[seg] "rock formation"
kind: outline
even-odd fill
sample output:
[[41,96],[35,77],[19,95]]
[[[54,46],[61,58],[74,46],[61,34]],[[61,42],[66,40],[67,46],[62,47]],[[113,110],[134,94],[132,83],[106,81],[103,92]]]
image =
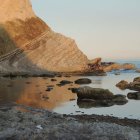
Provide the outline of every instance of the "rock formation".
[[123,80],[121,81],[117,84],[116,85],[117,87],[123,90],[127,89],[136,91],[140,91],[140,77],[135,77],[137,78],[134,78],[133,82],[128,83],[128,82]]
[[53,71],[54,72],[77,72],[85,71],[87,68],[88,59],[78,48],[74,40],[70,38],[64,36],[51,30],[51,28],[44,22],[33,13],[32,7],[29,0],[5,0],[3,1],[1,0],[0,15],[0,72],[26,72],[30,73],[43,72]]

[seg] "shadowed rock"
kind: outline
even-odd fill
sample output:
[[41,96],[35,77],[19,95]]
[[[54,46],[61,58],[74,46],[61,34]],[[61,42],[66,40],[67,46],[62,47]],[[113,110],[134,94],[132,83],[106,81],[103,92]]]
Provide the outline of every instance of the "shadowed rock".
[[79,79],[75,81],[75,84],[89,84],[93,82],[89,79],[87,78],[81,78],[83,79]]
[[132,92],[130,93],[127,94],[128,99],[140,100],[140,92]]
[[76,94],[77,92],[78,100],[85,99],[101,100],[105,100],[108,99],[108,100],[113,98],[113,93],[111,92],[107,89],[96,88],[92,88],[87,86],[83,87],[82,87],[75,89]]
[[94,88],[89,87],[85,86],[87,87],[81,87],[76,89],[76,88],[71,89],[75,94],[76,92],[78,97],[77,102],[78,106],[82,108],[100,107],[107,107],[115,105],[123,105],[127,103],[129,101],[125,98],[127,97],[123,95],[113,95],[113,93],[106,89]]
[[113,104],[119,105],[123,105],[127,103],[129,101],[127,100],[125,95],[123,95],[117,94],[119,95],[114,95],[114,98],[111,100],[115,103]]

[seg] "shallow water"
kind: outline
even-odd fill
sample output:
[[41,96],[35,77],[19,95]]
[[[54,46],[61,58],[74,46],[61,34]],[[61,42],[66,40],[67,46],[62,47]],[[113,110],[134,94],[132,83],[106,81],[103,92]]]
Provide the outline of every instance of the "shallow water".
[[[126,117],[131,118],[140,119],[140,110],[139,112],[140,101],[133,100],[129,100],[128,104],[122,105],[117,105],[109,107],[93,107],[87,108],[87,106],[81,105],[77,105],[77,98],[76,94],[72,93],[68,88],[73,87],[78,87],[78,85],[71,84],[64,86],[60,87],[56,85],[62,80],[67,80],[74,81],[80,77],[62,77],[60,78],[54,78],[58,81],[51,81],[51,78],[18,78],[14,79],[2,78],[0,80],[0,106],[6,105],[10,105],[14,103],[25,105],[38,108],[44,108],[58,113],[65,114],[91,114],[110,115],[118,117]],[[87,77],[92,80],[92,84],[88,85],[92,87],[108,89],[115,94],[120,94],[127,95],[127,93],[131,91],[129,90],[124,90],[124,91],[119,89],[115,86],[119,81],[124,80],[131,81],[136,77],[140,76],[140,74],[132,72],[128,73],[125,72],[120,75],[117,76],[111,73],[110,73],[106,76],[93,76]],[[47,86],[52,86],[50,85],[54,85],[53,90],[49,92],[47,90],[46,92]]]

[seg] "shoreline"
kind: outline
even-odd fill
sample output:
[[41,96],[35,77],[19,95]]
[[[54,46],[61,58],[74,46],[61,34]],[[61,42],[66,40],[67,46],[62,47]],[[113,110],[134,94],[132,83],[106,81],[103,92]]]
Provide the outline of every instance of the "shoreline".
[[88,139],[103,140],[101,139],[107,140],[111,139],[118,140],[122,140],[126,139],[131,140],[131,139],[135,140],[139,140],[140,136],[140,120],[127,119],[127,118],[122,119],[114,117],[109,116],[91,115],[63,115],[41,109],[37,109],[29,107],[22,106],[24,108],[22,109],[26,109],[29,111],[27,112],[23,112],[17,109],[17,108],[22,107],[20,106],[14,106],[12,107],[6,107],[0,108],[0,138],[3,139],[8,139],[6,138],[20,140],[22,135],[22,139],[42,139],[40,140],[47,139],[53,140],[56,139],[63,139],[68,140],[75,139],[73,140],[82,139]]

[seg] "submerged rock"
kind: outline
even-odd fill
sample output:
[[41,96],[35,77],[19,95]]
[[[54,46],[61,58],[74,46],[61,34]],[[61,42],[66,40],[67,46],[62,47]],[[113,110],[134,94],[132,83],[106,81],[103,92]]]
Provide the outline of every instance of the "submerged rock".
[[121,81],[117,84],[116,83],[116,87],[117,87],[123,90],[127,88],[129,84],[127,81],[123,80]]
[[127,94],[128,99],[140,100],[140,92],[132,92],[130,93]]
[[88,84],[92,83],[92,80],[91,80],[87,78],[81,78],[83,79],[79,79],[75,81],[75,84]]

